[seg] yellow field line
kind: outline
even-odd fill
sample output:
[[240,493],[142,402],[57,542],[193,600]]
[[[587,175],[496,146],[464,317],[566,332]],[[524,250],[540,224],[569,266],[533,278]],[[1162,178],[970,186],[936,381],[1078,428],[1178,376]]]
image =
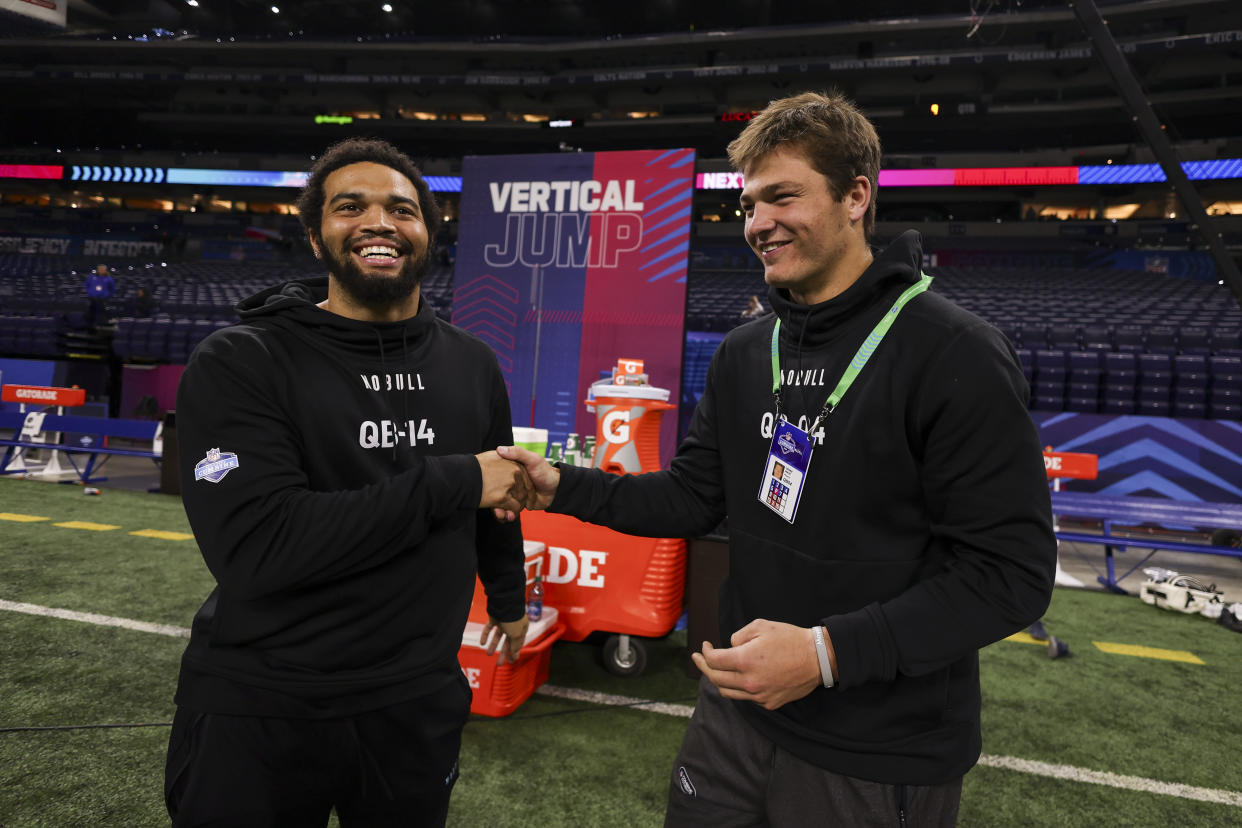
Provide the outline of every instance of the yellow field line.
[[50,518],[36,516],[4,512],[0,512],[0,520],[28,523],[33,522],[45,521]]
[[109,531],[121,528],[119,525],[103,524],[84,521],[69,521],[51,524],[58,527],[91,531]]
[[[1173,650],[1136,645],[1093,641],[1095,647],[1105,653],[1201,665],[1206,663],[1189,651],[1179,650]],[[1005,638],[1004,640],[1019,643],[1034,644],[1047,647],[1049,642],[1036,639],[1026,632],[1022,631]]]
[[[193,535],[188,533],[154,529],[144,529],[128,532],[134,536],[173,541],[181,541],[193,539]],[[82,521],[70,521],[51,524],[58,527],[94,531],[109,531],[122,528],[118,525],[104,524]],[[0,520],[24,523],[31,523],[51,520],[47,517],[5,512],[0,512]]]
[[1094,646],[1107,653],[1202,665],[1206,664],[1191,652],[1182,650],[1174,650],[1134,645],[1119,644],[1110,642],[1093,642]]
[[128,532],[129,534],[135,536],[152,538],[175,541],[182,541],[192,539],[193,535],[188,533],[151,529],[145,529]]

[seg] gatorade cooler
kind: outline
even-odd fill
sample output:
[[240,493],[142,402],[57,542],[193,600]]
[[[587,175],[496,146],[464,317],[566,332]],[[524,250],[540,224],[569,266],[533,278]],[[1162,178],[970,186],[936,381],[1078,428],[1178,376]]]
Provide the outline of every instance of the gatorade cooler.
[[459,664],[472,690],[471,713],[496,717],[509,715],[548,679],[552,644],[560,638],[562,630],[556,609],[545,606],[542,617],[529,626],[526,642],[520,651],[516,663],[498,663],[498,654],[487,655],[486,648],[478,643],[485,624],[471,621],[466,624],[459,653]]
[[[471,713],[496,717],[509,715],[548,679],[552,643],[561,638],[563,627],[558,621],[558,611],[546,604],[541,618],[530,625],[525,643],[515,663],[499,663],[497,654],[488,655],[485,648],[479,644],[480,635],[487,622],[486,596],[477,578],[467,625],[463,632],[458,661],[472,690]],[[543,575],[546,564],[546,549],[544,543],[528,540],[524,544],[526,559],[526,583],[529,588],[536,575]]]
[[676,407],[668,402],[669,390],[646,385],[601,385],[594,386],[594,397],[586,401],[587,407],[594,407],[597,421],[594,466],[613,473],[642,473],[658,470],[661,466],[659,454],[660,432],[663,413]]
[[[604,642],[604,665],[616,675],[638,675],[646,668],[646,646],[637,637],[662,637],[668,634],[681,616],[685,582],[686,546],[684,539],[635,537],[586,523],[569,516],[537,511],[522,514],[524,536],[546,543],[545,604],[558,608],[566,641],[581,641],[594,632],[614,633]],[[594,466],[615,474],[643,473],[660,470],[659,439],[663,413],[676,407],[668,403],[669,390],[647,385],[642,360],[619,360],[611,379],[593,383],[585,405],[596,413],[597,427]]]
[[523,534],[547,542],[544,605],[557,607],[564,630],[561,637],[569,641],[581,641],[594,632],[614,633],[604,643],[603,657],[606,668],[617,675],[634,676],[645,670],[647,658],[644,644],[634,636],[656,638],[669,634],[681,616],[685,583],[686,542],[678,538],[646,538],[627,535],[565,515],[536,511],[522,513]]

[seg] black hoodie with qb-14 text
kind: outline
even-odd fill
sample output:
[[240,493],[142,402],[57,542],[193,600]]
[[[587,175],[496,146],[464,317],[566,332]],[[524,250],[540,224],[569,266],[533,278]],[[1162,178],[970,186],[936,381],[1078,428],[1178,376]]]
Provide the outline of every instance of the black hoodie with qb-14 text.
[[708,533],[727,515],[731,570],[720,594],[720,644],[755,618],[828,629],[835,652],[839,683],[771,711],[747,701],[734,702],[752,726],[790,753],[835,773],[890,784],[934,785],[960,777],[976,762],[981,750],[978,650],[1033,623],[1050,600],[1056,555],[1049,496],[1037,431],[1027,411],[1028,387],[1011,346],[997,329],[929,290],[907,303],[835,410],[814,433],[815,442],[795,522],[790,523],[760,502],[775,416],[770,353],[774,322],[780,317],[779,357],[784,415],[806,429],[869,335],[902,292],[919,281],[922,255],[918,235],[911,232],[893,241],[847,291],[815,306],[795,304],[784,289],[768,291],[774,313],[731,330],[717,350],[688,434],[667,471],[621,476],[565,465],[551,509],[637,535],[687,537]]
[[240,303],[241,323],[210,335],[194,352],[178,387],[177,421],[183,501],[194,535],[217,585],[194,619],[176,696],[178,705],[202,712],[293,717],[347,716],[415,698],[460,677],[457,656],[478,570],[488,596],[488,612],[499,621],[516,620],[523,613],[525,581],[520,525],[498,523],[489,510],[478,510],[483,478],[475,454],[512,442],[509,403],[495,354],[480,340],[436,318],[424,300],[414,318],[376,325],[347,319],[315,306],[327,296],[327,278],[289,282]]

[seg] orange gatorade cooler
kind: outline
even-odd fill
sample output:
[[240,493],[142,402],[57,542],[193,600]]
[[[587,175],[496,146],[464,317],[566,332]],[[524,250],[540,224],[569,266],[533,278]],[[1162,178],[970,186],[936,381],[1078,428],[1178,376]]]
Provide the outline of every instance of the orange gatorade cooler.
[[558,623],[557,612],[554,608],[545,608],[543,616],[530,625],[525,643],[515,663],[499,663],[497,654],[488,655],[479,642],[485,624],[471,621],[466,624],[458,657],[461,668],[472,690],[471,713],[496,717],[509,715],[548,679],[552,645],[560,638],[563,627]]
[[[580,521],[570,516],[536,511],[522,513],[523,536],[544,543],[544,605],[557,607],[565,641],[581,641],[594,632],[612,633],[604,643],[603,658],[606,668],[619,675],[639,675],[646,666],[646,649],[640,637],[663,637],[673,629],[682,612],[686,565],[686,542],[680,538],[641,538]],[[659,438],[663,413],[675,407],[668,402],[669,390],[648,385],[642,360],[620,359],[611,377],[592,384],[586,406],[596,414],[597,428],[593,466],[614,474],[639,474],[660,470]]]
[[522,515],[524,535],[547,543],[544,605],[557,607],[565,641],[581,641],[594,632],[614,633],[604,642],[604,665],[618,675],[639,675],[646,666],[645,645],[634,637],[663,637],[673,629],[682,612],[686,566],[686,542],[679,538],[646,538],[623,534],[601,526],[585,523],[570,516],[533,510]]
[[595,409],[597,425],[594,467],[615,473],[642,473],[658,470],[661,466],[659,452],[660,432],[663,413],[676,407],[668,402],[669,390],[647,385],[599,384],[594,387],[594,396],[585,403]]
[[[557,609],[545,606],[541,619],[531,623],[526,640],[515,664],[499,664],[497,654],[488,655],[478,640],[487,622],[486,597],[481,584],[477,579],[468,620],[464,628],[458,656],[460,666],[473,692],[471,713],[489,716],[505,716],[512,712],[547,680],[553,644],[562,637],[563,625],[559,623]],[[527,587],[532,583],[536,575],[544,576],[547,563],[545,543],[527,539],[524,544]]]

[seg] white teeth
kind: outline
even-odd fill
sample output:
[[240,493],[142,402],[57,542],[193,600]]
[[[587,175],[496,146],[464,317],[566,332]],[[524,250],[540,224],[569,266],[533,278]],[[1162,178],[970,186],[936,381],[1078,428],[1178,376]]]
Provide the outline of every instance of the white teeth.
[[761,245],[760,248],[761,252],[766,253],[770,252],[780,247],[784,246],[785,243],[781,242],[782,243],[769,243]]
[[382,255],[396,258],[398,254],[396,250],[390,247],[382,246],[371,246],[362,248],[358,254],[363,257],[378,255]]

